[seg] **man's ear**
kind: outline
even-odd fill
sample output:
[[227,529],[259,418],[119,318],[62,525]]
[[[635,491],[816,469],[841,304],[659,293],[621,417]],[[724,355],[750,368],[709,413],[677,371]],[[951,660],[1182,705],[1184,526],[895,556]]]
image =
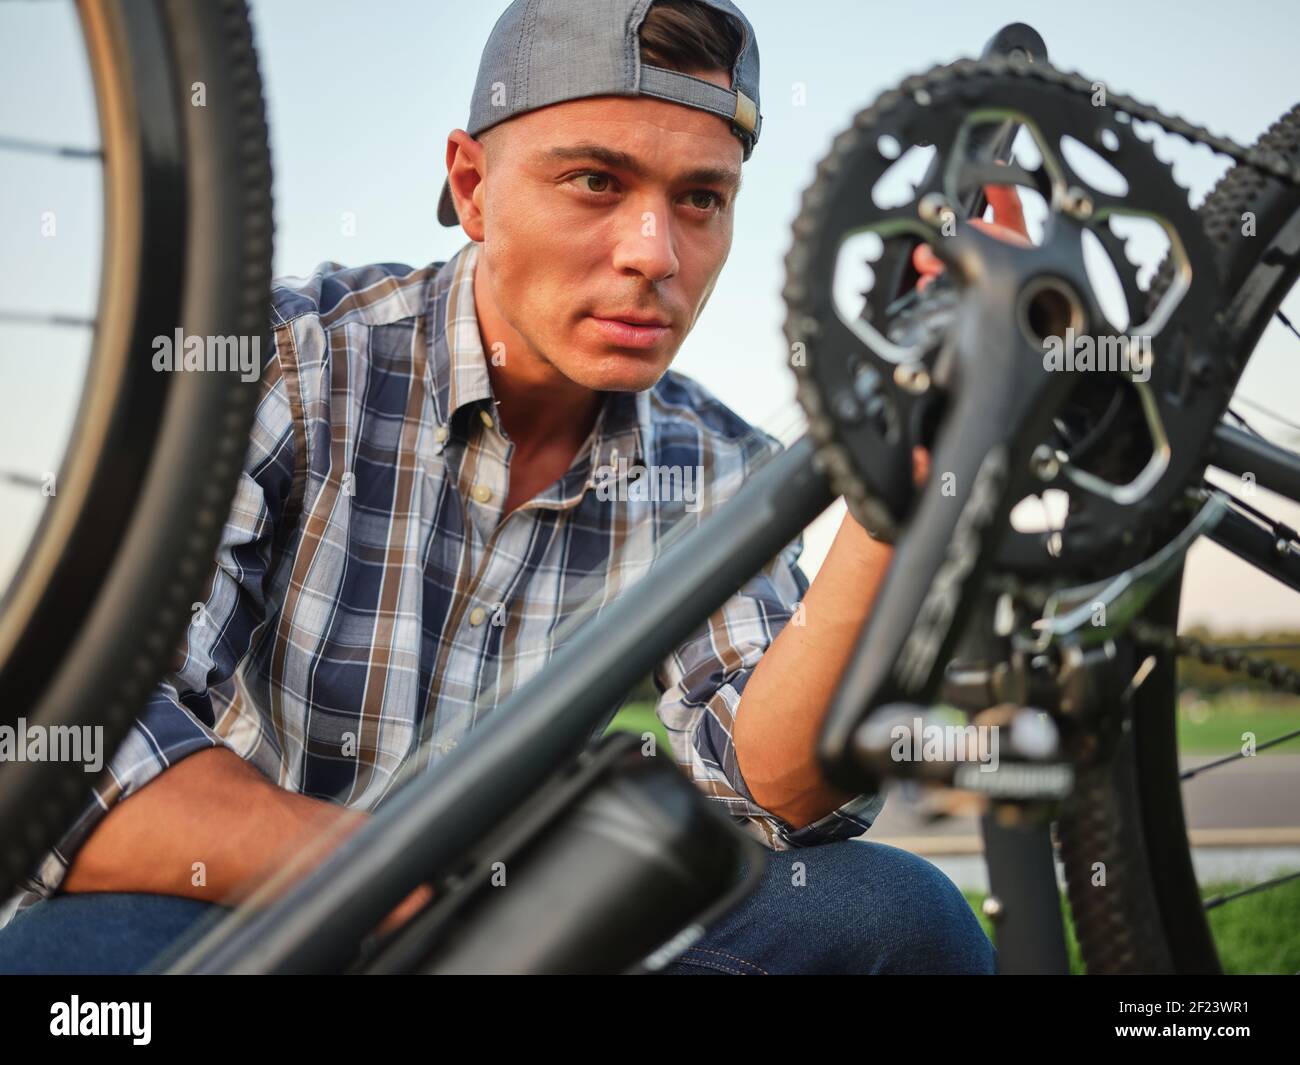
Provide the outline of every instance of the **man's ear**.
[[448,136],[446,155],[448,181],[455,206],[465,233],[473,241],[482,242],[484,238],[483,212],[481,208],[482,196],[475,197],[485,174],[485,146],[461,129],[455,129]]

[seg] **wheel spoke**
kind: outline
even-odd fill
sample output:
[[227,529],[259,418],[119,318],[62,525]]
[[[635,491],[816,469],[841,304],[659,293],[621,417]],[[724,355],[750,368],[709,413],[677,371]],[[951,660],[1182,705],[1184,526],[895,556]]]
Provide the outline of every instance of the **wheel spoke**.
[[[1255,756],[1238,752],[1194,768],[1181,772],[1179,777],[1180,781],[1186,781],[1211,769],[1230,764],[1242,759]],[[1256,745],[1254,749],[1255,753],[1288,741],[1300,736],[1300,729],[1290,732]]]
[[1241,426],[1241,427],[1257,437],[1263,438],[1263,434],[1257,430],[1237,411],[1230,407],[1226,410],[1226,414],[1236,420]]
[[1236,899],[1270,889],[1300,877],[1300,870],[1240,890],[1226,895],[1218,895],[1204,901],[1204,910],[1209,911]]
[[57,156],[66,158],[85,159],[103,159],[103,149],[50,144],[5,136],[0,136],[0,150]]
[[26,488],[41,489],[45,482],[42,478],[25,472],[14,470],[0,470],[0,480]]
[[0,322],[71,327],[93,328],[96,324],[95,319],[56,313],[42,313],[0,309]]
[[1252,408],[1258,412],[1288,428],[1300,432],[1300,423],[1293,422],[1284,416],[1275,412],[1263,404],[1244,396],[1239,395],[1234,397],[1234,402],[1240,403]]

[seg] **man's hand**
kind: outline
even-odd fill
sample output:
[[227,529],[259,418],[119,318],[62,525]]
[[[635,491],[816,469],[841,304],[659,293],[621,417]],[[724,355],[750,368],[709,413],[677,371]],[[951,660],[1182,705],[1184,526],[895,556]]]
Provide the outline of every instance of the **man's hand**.
[[[227,905],[271,876],[291,868],[285,887],[306,873],[370,818],[366,813],[280,788],[226,747],[191,754],[115,805],[78,851],[60,889],[69,892],[140,892],[177,895]],[[429,885],[421,885],[383,919],[378,930],[384,932],[401,925],[433,896]]]
[[[972,219],[969,224],[997,238],[1018,246],[1033,246],[1028,234],[1021,201],[1015,186],[999,185],[985,186],[985,192],[993,211],[993,220]],[[913,265],[920,275],[917,287],[922,292],[937,277],[944,272],[944,265],[929,244],[920,244],[913,252]]]

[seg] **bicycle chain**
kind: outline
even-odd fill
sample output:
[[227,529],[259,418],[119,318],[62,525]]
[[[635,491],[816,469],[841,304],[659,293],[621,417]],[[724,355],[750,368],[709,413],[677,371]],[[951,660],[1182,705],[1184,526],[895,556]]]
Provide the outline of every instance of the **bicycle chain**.
[[1177,116],[1170,116],[1129,96],[1112,92],[1101,82],[1090,82],[1078,73],[1059,69],[1043,63],[1032,63],[1021,58],[995,57],[987,60],[962,59],[947,65],[937,66],[924,74],[907,78],[900,85],[899,90],[913,94],[947,82],[988,74],[999,75],[1010,74],[1037,80],[1091,97],[1099,84],[1104,89],[1106,107],[1158,125],[1167,132],[1194,144],[1203,144],[1241,164],[1249,166],[1300,188],[1300,165],[1294,164],[1278,153],[1256,147],[1246,147]]
[[[1264,656],[1245,653],[1238,649],[1189,636],[1178,635],[1175,630],[1141,619],[1135,619],[1126,629],[1137,644],[1183,657],[1195,658],[1204,664],[1217,667],[1233,673],[1244,673],[1267,684],[1276,690],[1291,694],[1300,694],[1300,671]],[[990,580],[990,588],[1009,595],[1034,611],[1041,612],[1047,603],[1048,593],[1042,589],[1026,585],[1007,575],[1000,575]]]
[[1264,682],[1277,690],[1300,695],[1300,672],[1271,659],[1247,654],[1239,650],[1210,643],[1194,637],[1180,636],[1165,627],[1138,619],[1130,624],[1129,631],[1138,643],[1171,652],[1183,657],[1195,657],[1205,664],[1215,666],[1231,672],[1244,672],[1253,678]]
[[[1092,97],[1101,86],[1106,107],[1153,124],[1191,144],[1201,144],[1237,162],[1300,189],[1300,167],[1277,152],[1243,145],[1175,115],[1168,115],[1127,95],[1111,92],[1104,82],[1090,82],[1080,74],[1018,57],[994,57],[980,60],[964,59],[909,77],[856,117],[850,136],[870,127],[880,113],[894,105],[898,93],[908,94],[918,101],[935,88],[985,75],[1014,75]],[[1300,695],[1300,672],[1274,660],[1179,634],[1175,630],[1138,619],[1127,630],[1138,643],[1235,672],[1243,672],[1281,691]],[[826,469],[833,474],[837,488],[847,487],[855,498],[867,494],[845,454],[818,417],[808,418]],[[1035,607],[1030,598],[1035,591],[1006,575],[990,584],[1040,611],[1046,603],[1045,592]],[[806,399],[811,389],[800,388],[800,399]],[[824,160],[818,171],[838,164]]]

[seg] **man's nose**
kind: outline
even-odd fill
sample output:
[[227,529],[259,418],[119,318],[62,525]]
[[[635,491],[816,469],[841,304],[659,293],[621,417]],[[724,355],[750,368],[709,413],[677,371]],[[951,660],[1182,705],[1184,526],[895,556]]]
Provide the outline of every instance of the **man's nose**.
[[615,265],[618,270],[636,272],[655,282],[672,277],[678,271],[678,262],[675,253],[670,214],[664,208],[642,206],[640,210],[630,214],[615,253]]

